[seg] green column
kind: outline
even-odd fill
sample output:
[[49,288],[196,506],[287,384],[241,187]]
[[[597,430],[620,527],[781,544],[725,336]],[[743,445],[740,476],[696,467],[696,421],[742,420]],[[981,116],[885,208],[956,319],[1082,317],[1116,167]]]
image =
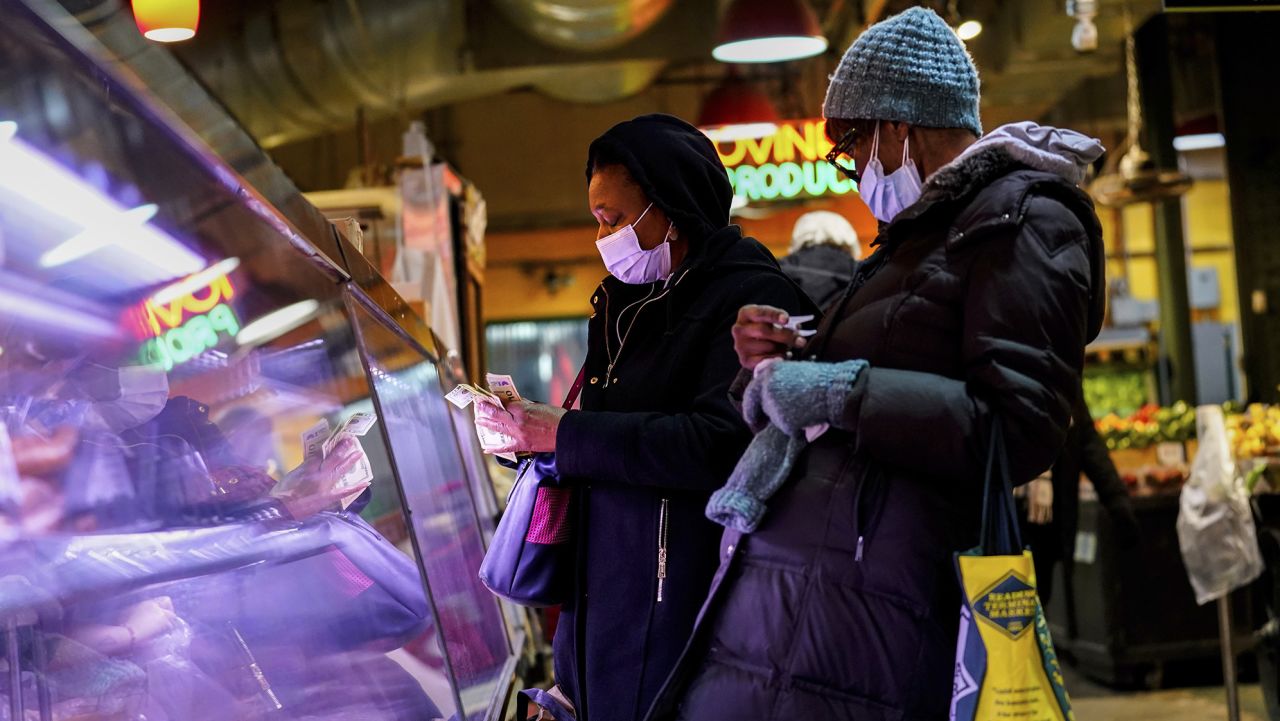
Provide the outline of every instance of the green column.
[[[1170,368],[1170,398],[1160,399],[1166,403],[1180,400],[1192,403],[1197,401],[1196,384],[1188,291],[1187,257],[1184,237],[1181,199],[1172,199],[1153,204],[1154,228],[1160,300],[1160,326],[1162,353]],[[1136,31],[1136,57],[1144,123],[1142,144],[1159,170],[1176,170],[1179,164],[1174,146],[1173,98],[1167,20],[1164,15],[1156,15]]]

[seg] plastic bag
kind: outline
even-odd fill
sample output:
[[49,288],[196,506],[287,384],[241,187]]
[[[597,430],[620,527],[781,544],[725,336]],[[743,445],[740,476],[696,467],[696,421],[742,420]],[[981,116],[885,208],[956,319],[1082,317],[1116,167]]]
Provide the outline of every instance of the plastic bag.
[[1256,579],[1264,569],[1247,491],[1232,459],[1221,408],[1216,406],[1200,406],[1196,413],[1199,449],[1191,467],[1189,479],[1181,491],[1177,531],[1184,564],[1198,603],[1202,605],[1222,597]]

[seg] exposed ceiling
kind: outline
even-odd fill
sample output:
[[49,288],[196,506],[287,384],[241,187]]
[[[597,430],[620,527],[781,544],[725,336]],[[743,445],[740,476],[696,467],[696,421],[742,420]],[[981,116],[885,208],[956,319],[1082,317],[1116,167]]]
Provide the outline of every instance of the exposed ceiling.
[[[639,93],[668,74],[707,63],[722,0],[276,0],[223,0],[205,5],[202,31],[195,41],[176,47],[177,54],[266,148],[352,127],[359,107],[369,117],[407,114],[528,87],[569,103],[611,102]],[[1064,0],[934,0],[812,0],[833,42],[828,54],[810,62],[832,66],[865,25],[913,5],[926,5],[984,22],[985,31],[969,44],[982,71],[984,116],[989,127],[1011,119],[1040,118],[1085,79],[1118,75],[1126,6],[1136,26],[1159,9],[1160,0],[1100,0],[1098,51],[1081,56],[1068,42],[1075,21],[1066,14]],[[118,0],[62,0],[65,6],[101,21],[106,8],[122,6]]]
[[[724,0],[220,0],[206,3],[198,38],[173,48],[177,58],[305,190],[341,187],[351,167],[374,156],[383,164],[395,159],[406,122],[430,113],[429,129],[450,160],[484,189],[496,225],[555,224],[578,213],[579,156],[594,135],[622,117],[657,109],[695,118],[699,102],[725,71],[709,58]],[[1047,118],[1095,132],[1124,126],[1122,45],[1127,27],[1140,25],[1160,9],[1160,0],[1099,0],[1097,52],[1078,54],[1069,43],[1074,22],[1061,0],[810,0],[832,42],[830,51],[814,59],[753,70],[787,115],[817,115],[827,78],[845,49],[868,24],[912,5],[930,5],[952,20],[980,19],[985,31],[968,44],[982,75],[984,125],[989,128],[1014,120]],[[124,58],[144,55],[125,0],[57,0]],[[509,154],[546,154],[549,144],[563,149],[564,167],[538,159],[548,177],[546,197],[496,189],[512,175],[492,161],[495,141],[507,141]],[[372,124],[376,152],[357,155],[357,115]],[[523,132],[534,113],[559,119],[534,122],[533,132]]]

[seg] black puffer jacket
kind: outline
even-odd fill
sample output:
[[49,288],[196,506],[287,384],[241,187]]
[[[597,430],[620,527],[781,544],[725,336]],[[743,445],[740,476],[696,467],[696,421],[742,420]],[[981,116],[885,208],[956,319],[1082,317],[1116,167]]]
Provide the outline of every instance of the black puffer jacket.
[[1103,258],[1099,226],[1088,197],[1060,176],[1029,167],[1002,146],[975,149],[929,178],[922,200],[899,215],[880,237],[876,254],[861,264],[849,297],[834,307],[811,348],[819,361],[866,359],[872,366],[859,377],[835,426],[803,452],[787,484],[770,500],[762,525],[750,536],[728,531],[722,540],[720,567],[686,653],[652,710],[651,718],[899,721],[947,719],[960,603],[952,553],[976,545],[981,481],[992,420],[1003,419],[1014,477],[1023,483],[1053,463],[1068,428],[1071,396],[1079,390],[1084,345],[1099,329],[1102,314]]
[[564,606],[554,643],[556,680],[577,707],[579,721],[631,721],[642,717],[682,651],[718,563],[719,528],[702,514],[711,493],[723,483],[752,436],[727,395],[739,367],[730,332],[742,304],[775,304],[796,313],[814,312],[810,303],[780,269],[768,249],[727,223],[732,188],[709,140],[690,125],[666,116],[646,116],[615,127],[592,146],[592,154],[621,160],[649,198],[676,221],[682,235],[690,236],[690,257],[667,282],[631,286],[608,276],[593,295],[581,411],[570,411],[561,421],[556,442],[558,469],[575,481],[574,532],[579,554],[575,594]]

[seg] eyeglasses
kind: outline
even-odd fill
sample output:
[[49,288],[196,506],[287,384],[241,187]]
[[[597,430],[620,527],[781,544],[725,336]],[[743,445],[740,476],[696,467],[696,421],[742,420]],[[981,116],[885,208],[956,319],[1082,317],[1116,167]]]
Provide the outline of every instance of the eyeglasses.
[[856,141],[858,128],[851,128],[842,135],[825,157],[826,161],[845,176],[856,184],[861,184],[860,172],[856,169],[850,156]]

